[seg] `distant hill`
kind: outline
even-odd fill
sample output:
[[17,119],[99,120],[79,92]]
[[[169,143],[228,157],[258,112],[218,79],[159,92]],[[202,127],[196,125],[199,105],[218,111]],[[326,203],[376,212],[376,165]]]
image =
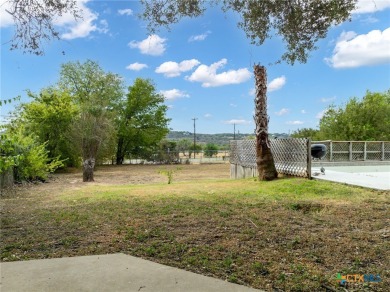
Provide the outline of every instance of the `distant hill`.
[[[233,133],[228,133],[208,134],[196,133],[196,142],[203,144],[212,143],[217,145],[221,148],[228,148],[231,140],[234,140],[234,138],[237,140],[250,139],[254,139],[255,135],[253,134],[249,134],[235,133],[235,138]],[[170,131],[166,137],[168,140],[175,141],[183,139],[187,139],[193,141],[193,133],[186,131]],[[282,133],[275,133],[269,135],[272,137],[278,137],[283,138],[288,137],[288,134]]]

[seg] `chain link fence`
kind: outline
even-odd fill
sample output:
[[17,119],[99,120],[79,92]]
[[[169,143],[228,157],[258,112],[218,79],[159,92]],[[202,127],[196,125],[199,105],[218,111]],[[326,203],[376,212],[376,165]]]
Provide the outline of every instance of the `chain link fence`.
[[[136,157],[132,157],[124,160],[122,164],[179,164],[218,163],[229,163],[230,150],[195,150],[195,154],[193,150],[184,150],[182,151],[167,151],[163,153],[152,155],[150,159],[144,159]],[[104,164],[114,164],[115,160],[114,158],[112,161],[108,161]]]
[[324,144],[327,148],[327,152],[324,158],[322,158],[322,161],[327,162],[343,162],[366,161],[390,161],[390,141],[334,141],[328,140],[326,141],[312,141],[312,144]]

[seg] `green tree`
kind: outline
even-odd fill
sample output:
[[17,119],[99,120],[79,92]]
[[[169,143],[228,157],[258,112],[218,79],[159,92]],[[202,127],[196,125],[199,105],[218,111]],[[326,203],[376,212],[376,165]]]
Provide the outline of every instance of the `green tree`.
[[179,153],[176,148],[176,142],[172,141],[165,140],[161,140],[159,144],[156,148],[157,148],[154,159],[157,162],[166,164],[177,163],[179,160]]
[[114,119],[117,113],[117,108],[123,93],[123,87],[122,80],[118,75],[111,73],[107,73],[94,61],[89,60],[84,63],[76,62],[72,62],[62,65],[60,76],[59,87],[65,91],[69,92],[79,109],[79,115],[73,120],[71,132],[72,142],[77,148],[83,160],[83,182],[94,181],[93,172],[99,153],[107,153],[111,152],[110,158],[114,153],[114,149],[107,151],[114,138],[115,133],[114,128]]
[[0,174],[10,167],[14,167],[14,177],[16,181],[21,181],[46,180],[49,173],[54,172],[59,167],[63,166],[63,164],[59,157],[53,158],[49,157],[49,152],[45,149],[46,143],[39,143],[33,134],[27,134],[23,124],[19,122],[18,122],[8,125],[6,132],[2,136],[2,140],[0,144],[0,154],[2,154],[0,165]]
[[218,152],[218,146],[212,143],[207,143],[204,148],[203,151],[204,151],[204,155],[207,157],[211,157],[217,154]]
[[160,94],[156,92],[155,85],[149,80],[137,78],[132,86],[129,87],[126,99],[118,111],[117,122],[117,141],[116,164],[122,164],[125,157],[132,155],[141,158],[146,158],[150,157],[152,151],[167,134],[169,132],[168,125],[169,120],[166,116],[167,107],[164,103],[164,97]]
[[223,12],[233,11],[239,15],[238,27],[244,31],[252,44],[261,45],[275,34],[280,36],[286,46],[286,50],[281,59],[293,65],[296,61],[305,63],[311,51],[316,48],[316,42],[320,39],[325,38],[330,27],[343,22],[349,18],[351,11],[355,8],[357,0],[292,0],[286,1],[264,0],[231,0],[217,1],[195,0],[141,0],[144,6],[143,19],[147,21],[150,32],[155,32],[161,26],[168,28],[175,23],[186,17],[194,18],[203,15],[207,8],[219,4]]
[[303,129],[299,129],[293,132],[291,135],[294,138],[309,138],[312,140],[319,140],[319,131],[318,129],[306,128],[301,128]]
[[192,143],[189,149],[189,156],[191,159],[191,155],[194,154],[192,153],[199,154],[202,150],[203,149],[201,144],[199,144],[199,143],[195,145]]
[[177,141],[177,149],[180,153],[181,152],[185,157],[187,150],[188,152],[192,145],[193,147],[193,142],[188,139],[179,139],[181,140]]
[[22,105],[21,118],[25,124],[26,131],[37,136],[38,140],[41,144],[45,143],[47,149],[50,157],[60,157],[64,162],[66,166],[75,166],[79,165],[79,157],[72,151],[71,142],[69,139],[69,130],[73,119],[78,115],[78,108],[74,103],[71,96],[67,93],[54,88],[42,89],[39,94],[35,94],[29,91],[28,96],[32,98],[32,102]]
[[382,93],[375,93],[368,91],[364,97],[360,100],[354,97],[349,100],[345,106],[337,107],[333,105],[326,112],[320,121],[320,126],[319,135],[321,139],[340,140],[355,140],[359,141],[378,140],[390,140],[390,90]]
[[[183,17],[198,17],[206,11],[206,5],[218,3],[224,12],[232,11],[238,14],[241,20],[238,25],[246,34],[253,44],[261,45],[275,34],[279,36],[286,45],[286,50],[277,62],[284,61],[292,65],[296,62],[306,63],[309,53],[316,48],[316,42],[320,39],[325,38],[328,30],[332,26],[343,22],[349,18],[352,11],[355,7],[357,0],[309,0],[305,1],[295,0],[286,1],[264,0],[227,0],[221,1],[189,0],[141,0],[145,8],[142,16],[148,23],[148,27],[151,33],[162,26],[169,28],[171,24],[178,23]],[[265,66],[255,65],[254,72],[256,83],[255,112],[256,134],[256,150],[258,171],[260,180],[271,180],[277,177],[276,171],[268,137],[268,124],[269,118],[267,114],[267,81]]]

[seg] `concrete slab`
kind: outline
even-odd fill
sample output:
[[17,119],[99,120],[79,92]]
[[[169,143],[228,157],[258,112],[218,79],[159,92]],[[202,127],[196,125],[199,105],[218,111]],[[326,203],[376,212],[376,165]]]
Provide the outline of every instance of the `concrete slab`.
[[109,255],[103,255],[24,261],[1,263],[1,282],[0,291],[5,292],[37,291],[41,292],[86,291],[139,291],[144,292],[153,291],[216,291],[249,292],[258,290],[178,269],[123,254],[113,254]]
[[325,175],[321,174],[319,167],[312,167],[312,178],[331,181],[364,187],[380,190],[390,190],[390,165],[370,165],[368,166],[345,166],[329,167],[325,167]]

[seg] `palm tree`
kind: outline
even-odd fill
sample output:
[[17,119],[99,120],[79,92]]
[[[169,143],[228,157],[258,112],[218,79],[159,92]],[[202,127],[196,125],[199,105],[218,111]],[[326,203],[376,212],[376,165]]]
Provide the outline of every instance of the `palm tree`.
[[269,118],[267,114],[267,75],[265,66],[254,65],[254,72],[256,89],[255,100],[255,112],[256,138],[256,158],[259,180],[274,180],[278,175],[276,170],[272,153],[271,154],[270,143],[268,136],[268,126]]

